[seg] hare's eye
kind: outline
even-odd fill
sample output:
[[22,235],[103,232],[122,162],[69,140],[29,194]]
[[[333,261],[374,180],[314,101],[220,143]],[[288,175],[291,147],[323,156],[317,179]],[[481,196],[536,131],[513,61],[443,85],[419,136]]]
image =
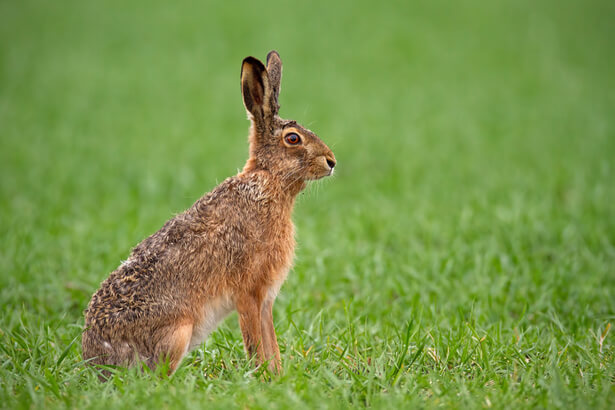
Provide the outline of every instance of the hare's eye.
[[289,133],[289,134],[285,136],[285,140],[288,144],[292,145],[296,145],[300,143],[302,141],[301,140],[298,134],[294,133]]

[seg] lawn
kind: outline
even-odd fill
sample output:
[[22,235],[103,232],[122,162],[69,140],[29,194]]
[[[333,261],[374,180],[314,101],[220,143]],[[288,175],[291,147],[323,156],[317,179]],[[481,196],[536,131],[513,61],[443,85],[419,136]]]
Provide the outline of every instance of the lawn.
[[[0,407],[13,408],[388,408],[615,408],[615,250],[615,7],[613,1],[404,1],[290,2],[34,1],[0,1]],[[108,383],[101,383],[81,359],[80,337],[85,306],[102,280],[127,256],[131,248],[243,165],[247,156],[247,122],[238,82],[241,60],[249,54],[262,59],[274,48],[280,52],[285,67],[280,100],[282,117],[295,119],[312,129],[334,150],[338,163],[335,177],[311,184],[299,198],[294,214],[298,243],[296,263],[276,303],[274,315],[283,361],[284,375],[271,379],[254,371],[245,358],[236,314],[231,315],[201,347],[189,354],[173,377],[119,370]]]

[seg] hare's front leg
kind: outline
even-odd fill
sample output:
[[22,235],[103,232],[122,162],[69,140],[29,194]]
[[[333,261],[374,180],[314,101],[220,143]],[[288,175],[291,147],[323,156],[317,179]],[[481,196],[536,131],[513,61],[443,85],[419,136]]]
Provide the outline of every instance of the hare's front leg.
[[279,348],[277,341],[273,320],[273,306],[274,298],[267,298],[262,305],[261,312],[261,321],[265,358],[270,361],[269,364],[269,369],[274,373],[279,374],[281,370],[281,364]]
[[265,361],[265,355],[262,334],[261,314],[262,298],[252,294],[245,294],[238,297],[236,304],[236,308],[239,316],[239,322],[242,333],[245,349],[249,358],[253,358],[256,353],[256,361],[259,365]]

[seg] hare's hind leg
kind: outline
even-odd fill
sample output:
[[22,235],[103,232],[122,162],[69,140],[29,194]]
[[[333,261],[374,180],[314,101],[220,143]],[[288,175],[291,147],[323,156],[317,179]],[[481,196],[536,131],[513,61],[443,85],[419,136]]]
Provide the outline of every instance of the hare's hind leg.
[[184,323],[182,324],[169,326],[164,329],[164,333],[156,347],[153,357],[157,360],[155,362],[147,364],[151,367],[154,366],[160,361],[168,361],[169,368],[168,373],[170,376],[177,368],[181,361],[188,351],[189,344],[192,336],[193,327],[193,323]]

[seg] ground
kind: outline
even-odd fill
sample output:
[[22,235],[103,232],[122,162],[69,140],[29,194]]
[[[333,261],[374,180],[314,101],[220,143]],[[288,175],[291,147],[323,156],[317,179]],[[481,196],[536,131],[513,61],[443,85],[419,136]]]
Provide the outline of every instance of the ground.
[[[0,2],[0,406],[8,408],[351,408],[480,407],[615,408],[615,402],[615,308],[615,54],[615,8],[610,1],[378,2],[152,2],[36,1]],[[128,255],[131,248],[228,176],[236,173],[247,157],[247,122],[238,87],[241,61],[247,54],[262,58],[275,47],[284,61],[280,115],[301,121],[331,146],[338,161],[335,177],[312,184],[299,198],[295,212],[298,245],[296,263],[274,307],[284,375],[271,379],[246,362],[235,314],[228,318],[202,347],[189,355],[172,378],[121,370],[105,385],[81,362],[80,341],[84,307],[101,281]]]

